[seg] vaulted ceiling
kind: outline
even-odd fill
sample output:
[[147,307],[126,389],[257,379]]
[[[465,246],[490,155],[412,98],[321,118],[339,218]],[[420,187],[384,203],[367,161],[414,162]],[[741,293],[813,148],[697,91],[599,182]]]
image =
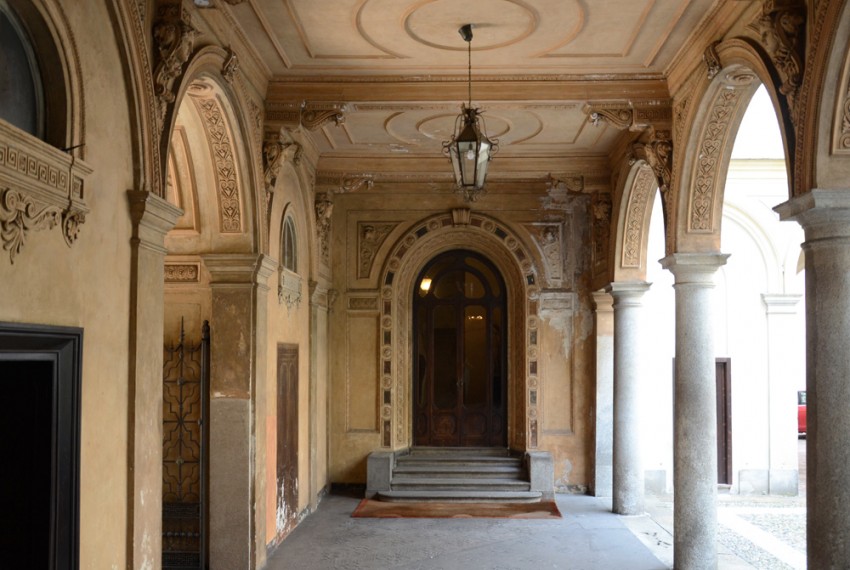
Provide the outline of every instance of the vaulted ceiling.
[[702,54],[697,36],[729,19],[730,10],[741,10],[752,2],[720,0],[249,0],[223,6],[271,80],[267,95],[267,109],[305,102],[319,106],[338,105],[344,116],[342,124],[329,123],[309,134],[320,154],[319,170],[367,172],[376,176],[406,173],[450,181],[450,169],[442,152],[442,142],[450,138],[461,103],[467,100],[467,45],[457,31],[463,24],[472,23],[472,104],[483,109],[487,134],[498,139],[501,147],[492,164],[489,180],[537,179],[547,174],[604,169],[612,150],[628,135],[604,121],[595,123],[588,118],[588,106],[608,102],[631,102],[648,107],[669,105],[668,74],[679,58]]

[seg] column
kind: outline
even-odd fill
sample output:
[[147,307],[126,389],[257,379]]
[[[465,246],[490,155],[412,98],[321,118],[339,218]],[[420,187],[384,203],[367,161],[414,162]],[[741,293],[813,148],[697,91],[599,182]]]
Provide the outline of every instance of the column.
[[712,313],[713,307],[714,274],[726,261],[728,255],[717,253],[675,253],[661,260],[662,266],[673,273],[676,305],[676,331],[674,397],[674,567],[680,570],[717,569],[717,512],[716,508],[717,474],[716,379]]
[[774,495],[787,495],[796,496],[798,492],[798,467],[796,393],[804,371],[803,347],[796,341],[804,337],[796,319],[798,303],[802,296],[798,294],[763,294],[762,299],[766,308],[768,357],[768,401],[769,411],[768,426],[769,452],[768,493]]
[[257,407],[265,409],[263,384],[266,380],[268,335],[267,326],[268,278],[276,268],[276,263],[261,254],[209,254],[202,257],[209,274],[212,293],[211,340],[210,456],[210,570],[252,569],[265,563],[265,513],[261,504],[257,503],[257,484],[265,478],[264,456],[258,459],[256,415]]
[[593,293],[593,303],[596,333],[596,395],[595,464],[593,486],[593,495],[599,497],[612,497],[613,461],[613,415],[614,325],[612,299],[610,293],[599,291]]
[[613,422],[613,512],[624,515],[644,514],[644,469],[642,457],[641,409],[644,389],[642,379],[646,368],[640,364],[644,353],[641,346],[642,337],[647,331],[641,326],[642,298],[649,286],[647,282],[619,282],[610,284],[607,290],[613,298],[614,327]]
[[850,568],[850,468],[850,348],[848,341],[850,337],[850,190],[814,190],[775,207],[782,220],[797,220],[805,232],[804,242],[806,294],[806,368],[808,425],[807,442],[807,555],[809,568]]
[[159,567],[161,563],[162,503],[162,411],[164,319],[164,263],[166,252],[164,245],[165,234],[174,226],[182,211],[156,195],[142,191],[129,191],[128,198],[133,227],[131,263],[130,320],[130,360],[128,368],[128,475],[127,487],[128,513],[127,568],[134,569]]

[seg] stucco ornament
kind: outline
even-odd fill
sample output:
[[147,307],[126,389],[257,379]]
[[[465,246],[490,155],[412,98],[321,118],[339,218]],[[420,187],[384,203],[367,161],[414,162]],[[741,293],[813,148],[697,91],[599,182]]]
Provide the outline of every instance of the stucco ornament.
[[158,110],[157,119],[160,129],[164,122],[169,106],[175,103],[174,82],[181,74],[184,66],[192,52],[195,38],[199,32],[193,26],[188,11],[180,5],[164,5],[159,8],[157,21],[153,28],[153,38],[157,56],[154,74],[155,93],[158,101]]
[[315,203],[316,221],[316,225],[319,241],[321,259],[326,266],[329,262],[331,225],[331,218],[333,211],[333,203],[330,193],[322,193],[317,195]]
[[795,108],[797,95],[802,84],[804,65],[806,8],[804,4],[798,0],[766,0],[763,5],[762,16],[755,21],[752,26],[760,36],[761,42],[780,74],[782,81],[779,91],[785,95],[791,108]]

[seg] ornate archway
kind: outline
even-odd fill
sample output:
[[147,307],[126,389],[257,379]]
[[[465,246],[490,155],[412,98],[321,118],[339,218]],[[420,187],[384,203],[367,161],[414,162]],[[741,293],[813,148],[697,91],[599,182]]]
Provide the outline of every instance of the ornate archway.
[[504,278],[507,303],[507,356],[508,446],[521,450],[537,448],[538,442],[538,408],[543,400],[538,391],[538,318],[539,302],[538,271],[527,247],[508,226],[489,217],[462,208],[449,213],[440,214],[417,223],[393,246],[381,274],[380,330],[381,412],[381,447],[398,449],[409,446],[412,441],[412,403],[411,392],[413,377],[412,299],[419,274],[429,260],[446,251],[462,248],[480,254],[491,262]]

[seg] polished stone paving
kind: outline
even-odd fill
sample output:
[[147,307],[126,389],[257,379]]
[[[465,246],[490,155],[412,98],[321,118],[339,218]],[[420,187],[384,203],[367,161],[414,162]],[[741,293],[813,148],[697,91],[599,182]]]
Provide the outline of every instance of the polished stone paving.
[[[316,512],[306,518],[278,548],[265,567],[269,570],[393,569],[492,570],[524,569],[617,570],[668,569],[673,565],[673,497],[647,497],[647,515],[628,517],[611,514],[611,500],[579,495],[558,495],[556,501],[564,517],[559,520],[471,519],[356,519],[349,517],[359,501],[356,496],[330,495],[323,500]],[[805,569],[805,440],[800,440],[800,497],[761,497],[720,494],[718,498],[718,569],[723,570],[764,570]]]

